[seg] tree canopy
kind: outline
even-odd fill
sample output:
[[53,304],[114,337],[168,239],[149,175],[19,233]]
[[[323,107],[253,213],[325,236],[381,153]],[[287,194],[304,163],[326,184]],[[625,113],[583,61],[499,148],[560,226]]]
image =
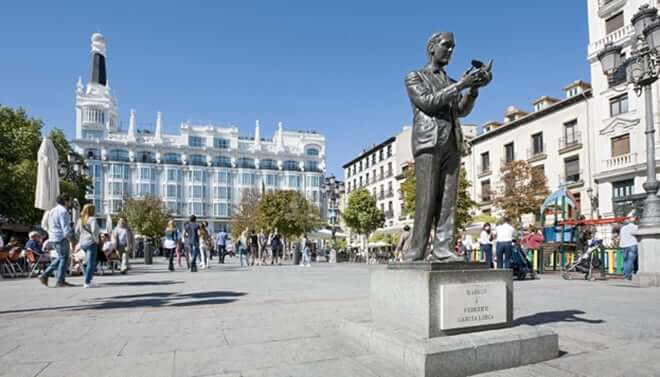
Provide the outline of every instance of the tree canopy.
[[160,198],[148,196],[140,199],[133,199],[131,198],[125,199],[120,215],[126,217],[129,224],[136,233],[154,239],[159,239],[163,233],[168,221],[168,217],[163,203]]
[[549,193],[547,185],[547,180],[543,170],[532,166],[525,161],[517,160],[505,164],[501,169],[500,178],[500,184],[493,198],[496,206],[504,211],[505,215],[517,226],[519,225],[523,214],[530,213],[537,214],[543,202]]
[[383,226],[385,221],[385,214],[377,206],[376,199],[364,187],[351,193],[348,199],[348,204],[342,215],[345,223],[359,235],[368,235],[378,228]]
[[318,228],[322,225],[319,209],[306,199],[302,193],[295,191],[276,191],[264,195],[261,200],[258,207],[258,225],[262,228],[269,231],[275,229],[286,239],[310,232]]

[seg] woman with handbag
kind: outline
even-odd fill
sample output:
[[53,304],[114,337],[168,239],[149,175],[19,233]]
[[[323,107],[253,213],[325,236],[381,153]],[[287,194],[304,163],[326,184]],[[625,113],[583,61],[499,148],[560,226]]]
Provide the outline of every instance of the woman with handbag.
[[[163,247],[168,254],[169,258],[169,270],[174,272],[174,258],[179,240],[179,234],[175,224],[174,220],[170,220],[167,225],[164,235]],[[179,266],[181,266],[180,259],[179,260]]]
[[96,267],[98,244],[99,235],[100,231],[95,218],[95,207],[91,204],[87,204],[83,206],[80,217],[76,226],[76,235],[79,241],[80,248],[85,251],[87,262],[85,271],[84,288],[92,288],[96,286],[92,281],[94,272]]

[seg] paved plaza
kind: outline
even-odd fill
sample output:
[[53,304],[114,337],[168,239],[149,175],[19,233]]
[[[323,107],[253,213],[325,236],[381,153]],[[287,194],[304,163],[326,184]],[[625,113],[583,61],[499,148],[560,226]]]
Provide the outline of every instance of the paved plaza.
[[[269,266],[240,269],[234,259],[228,264],[197,273],[169,272],[160,258],[155,264],[150,266],[136,264],[129,275],[98,276],[96,289],[70,288],[46,289],[35,279],[13,279],[0,281],[0,376],[39,377],[72,376],[226,376],[329,376],[392,377],[405,375],[387,362],[367,353],[356,345],[347,344],[338,335],[338,324],[343,319],[368,320],[368,278],[370,269],[383,267],[351,264],[316,264],[309,268],[293,266]],[[549,327],[558,332],[562,357],[545,363],[486,374],[481,376],[660,376],[660,289],[641,288],[616,280],[593,282],[561,280],[557,275],[545,275],[541,280],[515,282],[515,323]],[[73,277],[70,282],[82,285],[82,277]]]

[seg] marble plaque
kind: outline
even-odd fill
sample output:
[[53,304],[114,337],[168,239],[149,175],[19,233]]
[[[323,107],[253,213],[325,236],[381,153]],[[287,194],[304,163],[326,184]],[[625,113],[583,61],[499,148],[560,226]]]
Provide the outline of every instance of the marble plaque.
[[505,323],[507,319],[506,283],[502,282],[494,282],[492,283],[460,284],[442,285],[440,288],[441,300],[440,304],[441,316],[441,330],[447,330]]

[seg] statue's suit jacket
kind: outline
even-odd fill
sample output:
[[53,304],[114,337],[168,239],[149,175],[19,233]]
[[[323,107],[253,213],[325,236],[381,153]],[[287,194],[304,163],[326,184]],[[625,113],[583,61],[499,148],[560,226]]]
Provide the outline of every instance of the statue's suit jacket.
[[443,70],[434,70],[430,64],[420,70],[408,73],[405,80],[408,94],[412,105],[413,112],[412,150],[414,156],[427,152],[431,152],[437,148],[449,147],[447,143],[451,132],[455,134],[455,150],[459,153],[463,153],[463,135],[458,119],[467,115],[472,110],[476,96],[462,95],[456,83],[448,77]]

